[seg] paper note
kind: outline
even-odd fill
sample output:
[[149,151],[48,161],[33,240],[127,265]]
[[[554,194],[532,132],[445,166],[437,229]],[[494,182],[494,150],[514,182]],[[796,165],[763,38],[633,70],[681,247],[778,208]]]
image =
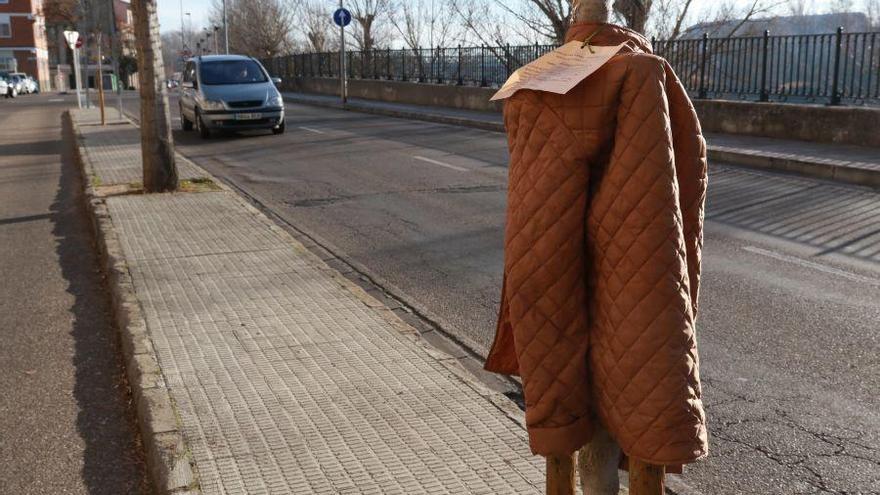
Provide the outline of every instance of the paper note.
[[572,41],[526,65],[514,72],[498,92],[492,97],[491,101],[505,99],[522,89],[530,89],[561,94],[565,94],[605,64],[612,57],[623,49],[629,42],[614,46],[599,46],[591,45],[585,46],[581,41]]

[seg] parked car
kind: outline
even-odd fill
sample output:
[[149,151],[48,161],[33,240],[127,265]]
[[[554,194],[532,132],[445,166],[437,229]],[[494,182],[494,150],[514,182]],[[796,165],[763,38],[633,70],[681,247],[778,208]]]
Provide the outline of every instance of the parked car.
[[6,98],[10,98],[11,97],[10,92],[10,87],[7,83],[5,79],[2,77],[0,77],[0,95],[2,95]]
[[39,85],[37,81],[33,77],[28,75],[25,80],[25,84],[28,94],[39,94]]
[[196,129],[203,139],[209,138],[214,130],[227,130],[270,129],[275,134],[281,134],[285,131],[284,108],[282,96],[276,87],[282,80],[271,78],[266,70],[255,58],[238,55],[214,55],[197,57],[187,60],[181,85],[180,112],[183,130]]
[[19,94],[18,86],[12,82],[7,73],[5,74],[0,74],[0,80],[2,80],[4,89],[2,94],[7,98],[16,98]]
[[11,85],[13,89],[12,92],[13,93],[12,97],[26,93],[26,88],[25,81],[26,75],[22,73],[9,73],[7,79],[7,84]]

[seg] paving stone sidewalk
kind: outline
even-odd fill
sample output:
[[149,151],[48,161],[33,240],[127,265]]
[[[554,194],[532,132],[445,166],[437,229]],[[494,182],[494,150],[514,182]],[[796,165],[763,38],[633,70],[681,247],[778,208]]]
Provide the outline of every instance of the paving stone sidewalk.
[[[168,389],[175,404],[204,494],[335,493],[415,494],[419,493],[502,494],[543,492],[543,459],[530,455],[520,412],[507,399],[472,381],[453,359],[424,345],[413,330],[386,308],[336,272],[237,195],[225,189],[217,192],[111,196],[105,201],[131,276]],[[127,123],[98,130],[80,126],[90,165],[104,186],[139,175],[140,161],[132,157],[138,131]],[[185,174],[208,175],[191,164],[184,165]]]

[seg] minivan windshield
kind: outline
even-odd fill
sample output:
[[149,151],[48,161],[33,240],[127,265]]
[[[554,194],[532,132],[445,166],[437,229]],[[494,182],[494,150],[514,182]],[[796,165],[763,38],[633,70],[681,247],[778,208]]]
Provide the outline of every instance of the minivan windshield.
[[267,77],[259,64],[252,60],[227,60],[223,61],[205,61],[200,64],[201,83],[207,85],[223,85],[240,84],[263,83],[268,81]]

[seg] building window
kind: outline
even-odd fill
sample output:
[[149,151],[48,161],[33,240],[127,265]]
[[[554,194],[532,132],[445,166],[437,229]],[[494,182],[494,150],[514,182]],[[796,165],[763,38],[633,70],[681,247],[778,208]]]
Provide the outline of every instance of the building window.
[[17,70],[17,66],[16,59],[12,56],[11,52],[0,52],[0,71],[13,72]]
[[[11,20],[10,16],[6,15],[0,15],[0,38],[11,38],[12,35],[11,30]],[[2,0],[0,0],[0,3],[2,3]]]

